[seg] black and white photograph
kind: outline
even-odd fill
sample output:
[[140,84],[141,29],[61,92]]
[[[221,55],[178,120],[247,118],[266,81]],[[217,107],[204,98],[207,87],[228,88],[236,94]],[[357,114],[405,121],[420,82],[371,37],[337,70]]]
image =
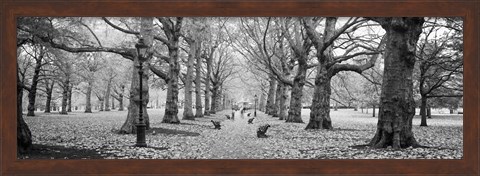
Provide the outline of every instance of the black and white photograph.
[[17,17],[17,158],[21,160],[47,159],[311,159],[463,159],[463,17],[308,17],[299,17]]

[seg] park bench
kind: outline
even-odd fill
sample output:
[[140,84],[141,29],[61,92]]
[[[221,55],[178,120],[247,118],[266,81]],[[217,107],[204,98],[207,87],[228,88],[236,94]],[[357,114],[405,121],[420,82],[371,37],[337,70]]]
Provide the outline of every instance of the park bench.
[[254,124],[252,123],[254,119],[255,118],[250,118],[249,120],[248,118],[248,124]]
[[265,124],[267,125],[260,126],[257,131],[257,137],[260,138],[265,138],[269,137],[265,134],[270,126],[269,124]]
[[211,120],[211,121],[213,124],[214,125],[214,129],[219,129],[220,131],[221,127],[220,122],[218,121]]

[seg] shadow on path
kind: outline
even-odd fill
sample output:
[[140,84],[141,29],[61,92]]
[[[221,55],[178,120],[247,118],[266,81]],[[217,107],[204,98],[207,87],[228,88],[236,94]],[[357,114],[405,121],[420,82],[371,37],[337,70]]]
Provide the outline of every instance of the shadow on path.
[[69,148],[61,146],[53,146],[37,144],[33,144],[33,146],[32,150],[26,153],[20,154],[18,154],[18,159],[102,159],[109,156],[99,154],[96,150],[86,149]]

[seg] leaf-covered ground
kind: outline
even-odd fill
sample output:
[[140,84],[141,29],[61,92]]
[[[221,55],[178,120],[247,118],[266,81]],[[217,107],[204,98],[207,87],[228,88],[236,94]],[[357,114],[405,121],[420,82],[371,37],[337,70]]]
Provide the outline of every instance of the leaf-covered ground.
[[[134,147],[136,135],[122,135],[114,132],[123,124],[126,117],[126,111],[97,112],[90,114],[79,112],[73,112],[68,115],[48,114],[38,112],[36,117],[24,117],[32,132],[35,149],[27,154],[20,155],[19,158],[28,159],[137,159],[461,159],[463,155],[463,122],[462,115],[435,115],[432,119],[428,119],[429,127],[419,127],[420,121],[419,116],[413,119],[413,128],[416,139],[422,145],[428,146],[431,148],[410,148],[399,150],[385,149],[357,148],[351,146],[366,144],[374,135],[377,121],[376,117],[349,109],[332,110],[331,114],[334,130],[304,130],[308,119],[309,110],[302,110],[304,123],[287,123],[259,112],[253,124],[247,124],[248,117],[236,112],[234,120],[227,120],[224,116],[232,111],[225,111],[203,118],[198,118],[194,121],[182,120],[182,124],[168,124],[160,123],[164,110],[156,109],[149,109],[152,130],[147,131],[147,143],[149,147],[143,148]],[[267,132],[268,138],[256,138],[256,129],[263,124],[271,124]],[[222,130],[213,129],[212,120],[221,120]]]

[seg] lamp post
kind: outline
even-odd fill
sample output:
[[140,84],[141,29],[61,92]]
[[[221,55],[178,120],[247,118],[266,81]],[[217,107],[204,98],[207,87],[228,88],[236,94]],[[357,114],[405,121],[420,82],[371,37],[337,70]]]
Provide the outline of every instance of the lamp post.
[[254,113],[254,117],[256,117],[256,113],[257,101],[257,96],[256,93],[254,97],[255,101]]
[[137,50],[138,59],[139,63],[136,67],[138,68],[139,78],[140,83],[139,88],[140,86],[139,97],[139,103],[140,101],[139,110],[139,119],[137,125],[136,123],[137,133],[137,137],[136,146],[139,147],[145,147],[147,146],[145,137],[146,135],[146,125],[143,118],[143,78],[142,80],[143,74],[143,62],[147,60],[146,54],[148,46],[146,45],[145,44],[143,39],[141,38],[137,44],[135,46]]

